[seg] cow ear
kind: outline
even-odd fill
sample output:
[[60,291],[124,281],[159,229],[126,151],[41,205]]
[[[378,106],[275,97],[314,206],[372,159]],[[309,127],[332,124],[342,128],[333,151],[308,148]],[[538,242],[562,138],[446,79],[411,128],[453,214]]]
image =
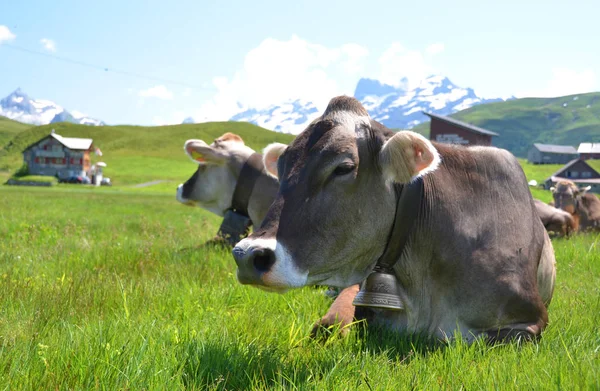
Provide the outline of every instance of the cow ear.
[[583,195],[592,188],[590,187],[592,186],[588,186],[586,187],[585,187],[578,189],[577,194],[578,195]]
[[553,186],[549,189],[553,194],[555,192],[556,188]]
[[223,154],[223,151],[218,150],[210,146],[203,141],[199,140],[191,139],[193,140],[187,140],[184,145],[184,150],[190,159],[195,162],[200,164],[207,163],[223,163],[226,159],[227,156]]
[[263,162],[265,167],[268,174],[278,179],[278,174],[277,163],[280,156],[284,153],[287,148],[287,145],[280,143],[272,143],[265,147],[263,151]]
[[380,153],[380,161],[383,169],[383,173],[387,180],[397,183],[407,183],[414,179],[433,171],[438,167],[441,159],[437,149],[433,146],[431,142],[421,135],[411,131],[400,131],[386,141]]

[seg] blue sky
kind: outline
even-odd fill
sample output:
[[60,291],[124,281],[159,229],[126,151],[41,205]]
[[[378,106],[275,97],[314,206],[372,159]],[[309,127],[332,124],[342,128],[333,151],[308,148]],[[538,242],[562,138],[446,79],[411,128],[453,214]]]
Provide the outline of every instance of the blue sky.
[[[261,107],[290,98],[301,98],[322,104],[338,93],[352,94],[359,77],[372,77],[395,85],[405,76],[413,86],[430,73],[442,74],[459,86],[472,88],[483,97],[528,96],[555,96],[600,90],[600,32],[598,28],[599,2],[595,1],[435,1],[251,1],[122,1],[105,0],[101,2],[32,0],[3,2],[0,6],[0,98],[20,87],[32,97],[51,100],[70,110],[80,111],[111,124],[124,123],[147,124],[176,123],[189,115],[198,120],[225,120],[238,109],[238,102],[244,107]],[[158,79],[152,80],[80,66],[50,57],[23,52],[20,48]]]

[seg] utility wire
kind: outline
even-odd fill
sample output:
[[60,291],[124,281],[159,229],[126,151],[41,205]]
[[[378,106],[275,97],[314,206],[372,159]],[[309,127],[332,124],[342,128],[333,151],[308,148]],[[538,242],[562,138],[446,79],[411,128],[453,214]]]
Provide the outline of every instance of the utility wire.
[[183,86],[184,87],[207,90],[208,89],[215,89],[208,87],[189,84],[184,82],[160,78],[144,75],[137,73],[92,64],[44,52],[33,50],[11,44],[3,43],[0,47],[6,47],[15,50],[35,55],[47,57],[64,62],[84,67],[123,75],[132,77],[160,82],[167,84]]

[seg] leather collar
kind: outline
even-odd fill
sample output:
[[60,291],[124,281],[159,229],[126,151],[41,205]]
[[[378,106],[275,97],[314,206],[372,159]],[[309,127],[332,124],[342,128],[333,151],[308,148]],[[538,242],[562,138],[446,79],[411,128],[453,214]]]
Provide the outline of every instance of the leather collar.
[[394,265],[400,258],[405,249],[407,243],[421,209],[423,194],[423,178],[417,178],[408,184],[400,185],[396,185],[395,189],[397,196],[396,208],[394,222],[387,241],[386,248],[383,253],[377,261],[374,271],[379,271],[391,273]]
[[231,211],[249,218],[248,209],[249,200],[258,177],[264,174],[265,172],[262,155],[258,153],[253,153],[244,164],[240,172],[233,195],[230,209]]

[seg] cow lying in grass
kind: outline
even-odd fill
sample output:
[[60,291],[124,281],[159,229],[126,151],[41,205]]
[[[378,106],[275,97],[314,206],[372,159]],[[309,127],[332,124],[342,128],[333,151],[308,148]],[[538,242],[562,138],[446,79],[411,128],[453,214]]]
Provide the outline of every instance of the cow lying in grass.
[[[363,106],[354,98],[342,96],[332,99],[322,116],[313,121],[289,146],[275,144],[264,150],[266,168],[279,178],[279,190],[261,226],[232,250],[238,267],[237,275],[239,282],[278,292],[311,284],[325,284],[344,287],[361,282],[370,274],[387,245],[397,239],[389,236],[395,221],[398,189],[413,183],[422,187],[422,196],[408,241],[393,268],[405,309],[401,311],[380,310],[373,320],[403,332],[420,333],[445,339],[457,332],[469,341],[479,337],[494,341],[514,338],[534,339],[540,336],[548,321],[547,308],[552,299],[555,277],[555,259],[552,244],[537,212],[523,171],[516,158],[505,150],[488,147],[463,147],[433,143],[416,133],[408,131],[393,132],[370,118]],[[353,302],[346,300],[340,307],[349,308]]]
[[571,215],[567,212],[536,199],[534,201],[538,214],[541,219],[544,226],[549,234],[554,234],[560,236],[567,236],[576,231],[575,221]]
[[[185,141],[184,151],[198,166],[197,170],[184,184],[180,184],[177,190],[176,199],[183,204],[201,207],[222,217],[231,209],[235,191],[243,168],[256,152],[246,145],[240,136],[230,133],[225,133],[208,145],[205,141],[193,139]],[[253,223],[258,224],[262,221],[273,199],[278,187],[277,180],[271,177],[264,172],[262,164],[262,156],[259,157],[256,170],[261,171],[252,182],[247,184],[248,188],[244,190],[246,210],[239,212],[245,214]]]
[[551,188],[556,208],[561,209],[572,215],[574,222],[575,230],[579,231],[594,230],[600,231],[600,200],[596,195],[587,192],[591,187],[579,188],[574,182],[567,180],[557,182],[556,186]]
[[[236,192],[244,166],[256,152],[246,145],[240,136],[230,133],[225,133],[209,145],[201,140],[187,140],[184,145],[184,152],[199,166],[194,174],[183,184],[179,185],[176,197],[178,201],[186,205],[201,207],[223,217],[232,207],[232,201],[240,191]],[[262,171],[250,182],[245,182],[241,184],[250,187],[240,192],[248,198],[245,202],[247,207],[245,212],[254,226],[259,226],[265,215],[277,192],[278,184],[277,179],[263,171],[263,160],[261,155],[257,169]],[[348,300],[352,301],[358,290],[358,284],[343,290],[324,317],[318,321],[313,331],[314,335],[319,326],[327,327],[338,325],[342,328],[352,321],[354,314],[354,307],[348,308],[342,307],[339,303]],[[244,236],[247,232],[238,232],[237,235]],[[225,245],[231,241],[224,241]]]

